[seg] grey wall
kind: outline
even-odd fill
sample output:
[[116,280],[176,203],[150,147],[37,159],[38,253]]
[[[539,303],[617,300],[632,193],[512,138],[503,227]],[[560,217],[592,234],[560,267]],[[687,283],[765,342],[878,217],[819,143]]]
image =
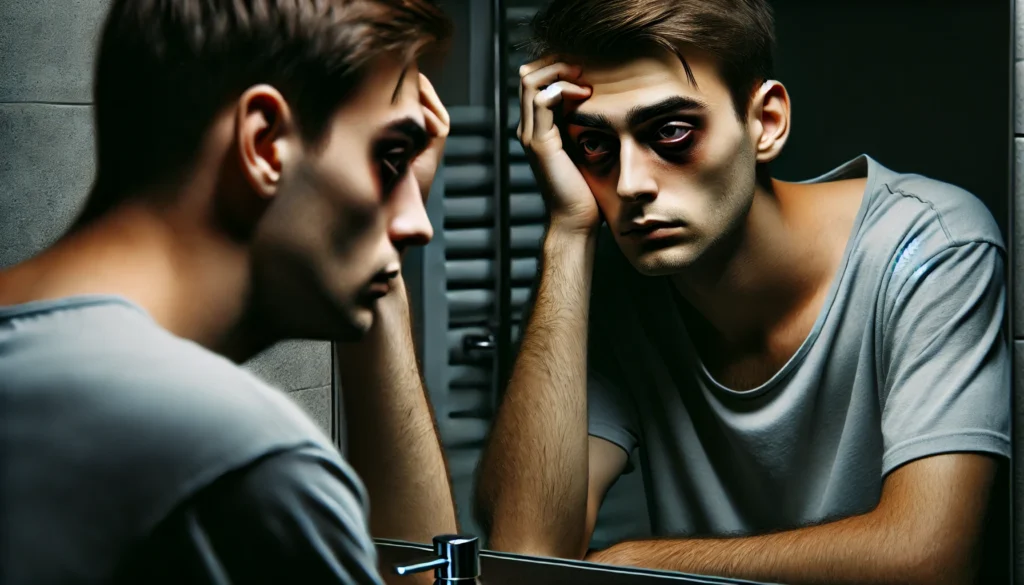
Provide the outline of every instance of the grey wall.
[[[97,35],[107,6],[107,0],[0,0],[0,269],[30,257],[58,238],[75,216],[89,190],[94,174],[93,134],[91,114],[91,71]],[[288,342],[269,349],[245,365],[253,372],[288,392],[330,433],[331,359],[329,343]]]
[[1014,364],[1014,462],[1014,583],[1024,583],[1024,466],[1020,463],[1024,454],[1024,398],[1024,263],[1024,240],[1020,232],[1024,223],[1024,0],[1015,0],[1014,53],[1014,93],[1013,98],[1014,120],[1014,167],[1011,203],[1011,249],[1013,279],[1011,284],[1013,301],[1011,309],[1013,317],[1012,321]]

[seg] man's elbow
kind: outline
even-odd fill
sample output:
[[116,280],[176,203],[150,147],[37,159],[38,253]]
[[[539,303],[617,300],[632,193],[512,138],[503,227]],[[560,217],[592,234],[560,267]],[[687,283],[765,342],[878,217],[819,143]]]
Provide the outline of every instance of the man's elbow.
[[476,521],[487,540],[488,549],[497,551],[539,557],[582,559],[582,555],[570,544],[568,548],[565,541],[544,532],[539,523],[521,521],[520,516],[504,517],[478,499],[474,509]]
[[906,582],[915,585],[970,585],[975,583],[977,567],[971,547],[960,541],[944,545],[938,540],[949,537],[945,536],[921,543],[916,547],[910,546],[904,551],[904,556],[899,560]]

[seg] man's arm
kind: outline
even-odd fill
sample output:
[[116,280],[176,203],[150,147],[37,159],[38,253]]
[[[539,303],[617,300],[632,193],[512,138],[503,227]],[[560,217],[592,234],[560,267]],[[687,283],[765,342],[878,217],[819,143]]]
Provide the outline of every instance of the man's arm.
[[588,556],[588,561],[800,585],[879,584],[922,584],[935,585],[972,583],[987,504],[997,464],[990,456],[969,454],[951,454],[930,457],[912,462],[891,473],[885,482],[879,506],[872,512],[821,525],[754,537],[713,539],[673,539],[624,542]]
[[429,543],[434,535],[458,532],[447,466],[439,440],[433,413],[422,382],[413,342],[408,300],[403,281],[399,276],[392,291],[379,301],[375,323],[366,338],[355,344],[339,344],[337,353],[346,421],[348,459],[366,485],[370,500],[370,526],[373,536]]
[[534,307],[510,380],[480,464],[477,501],[479,519],[489,531],[491,548],[535,555],[579,557],[586,546],[584,539],[588,494],[588,447],[586,382],[586,340],[591,276],[596,235],[571,235],[552,229],[545,238],[539,286]]
[[591,91],[570,82],[580,77],[581,69],[546,58],[520,68],[521,118],[517,133],[540,185],[550,216],[542,252],[539,284],[535,302],[510,380],[480,464],[476,498],[476,516],[488,534],[490,548],[528,554],[579,558],[585,550],[588,504],[589,462],[587,418],[587,339],[591,281],[600,215],[590,188],[562,146],[560,133],[554,122],[554,108],[561,108],[564,101],[586,99]]

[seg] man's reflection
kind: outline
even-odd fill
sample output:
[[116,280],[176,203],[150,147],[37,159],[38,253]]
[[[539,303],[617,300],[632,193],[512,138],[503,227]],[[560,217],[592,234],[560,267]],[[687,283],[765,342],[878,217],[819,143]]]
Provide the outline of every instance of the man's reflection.
[[980,536],[996,467],[1010,455],[1008,347],[1003,335],[1005,247],[989,210],[970,193],[935,180],[896,172],[863,155],[812,181],[791,184],[770,178],[769,165],[779,155],[790,133],[790,100],[784,85],[772,79],[773,19],[765,0],[555,0],[533,21],[535,61],[520,69],[522,112],[518,132],[551,211],[539,286],[516,366],[482,463],[476,505],[495,549],[543,555],[584,558],[602,499],[616,478],[628,471],[628,454],[639,446],[656,540],[625,542],[586,556],[593,561],[792,583],[964,583],[975,575]]

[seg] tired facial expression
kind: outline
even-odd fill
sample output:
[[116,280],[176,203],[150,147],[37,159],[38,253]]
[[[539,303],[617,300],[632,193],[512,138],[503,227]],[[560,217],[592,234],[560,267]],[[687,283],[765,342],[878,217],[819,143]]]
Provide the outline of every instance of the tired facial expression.
[[280,336],[323,339],[354,339],[368,330],[373,323],[377,300],[388,293],[401,267],[401,254],[408,246],[427,244],[433,233],[426,214],[424,197],[409,169],[410,162],[426,147],[428,141],[420,99],[417,70],[383,55],[372,66],[356,93],[335,112],[321,145],[291,148],[292,155],[282,164],[279,182],[273,201],[259,223],[256,239],[255,287],[262,313],[274,321],[275,332]]
[[688,267],[737,226],[750,207],[755,188],[758,132],[738,117],[729,92],[710,57],[695,52],[684,54],[697,83],[692,85],[679,58],[666,51],[615,66],[584,66],[580,84],[592,87],[591,97],[565,110],[563,141],[594,194],[600,209],[625,256],[643,275],[673,274]]

